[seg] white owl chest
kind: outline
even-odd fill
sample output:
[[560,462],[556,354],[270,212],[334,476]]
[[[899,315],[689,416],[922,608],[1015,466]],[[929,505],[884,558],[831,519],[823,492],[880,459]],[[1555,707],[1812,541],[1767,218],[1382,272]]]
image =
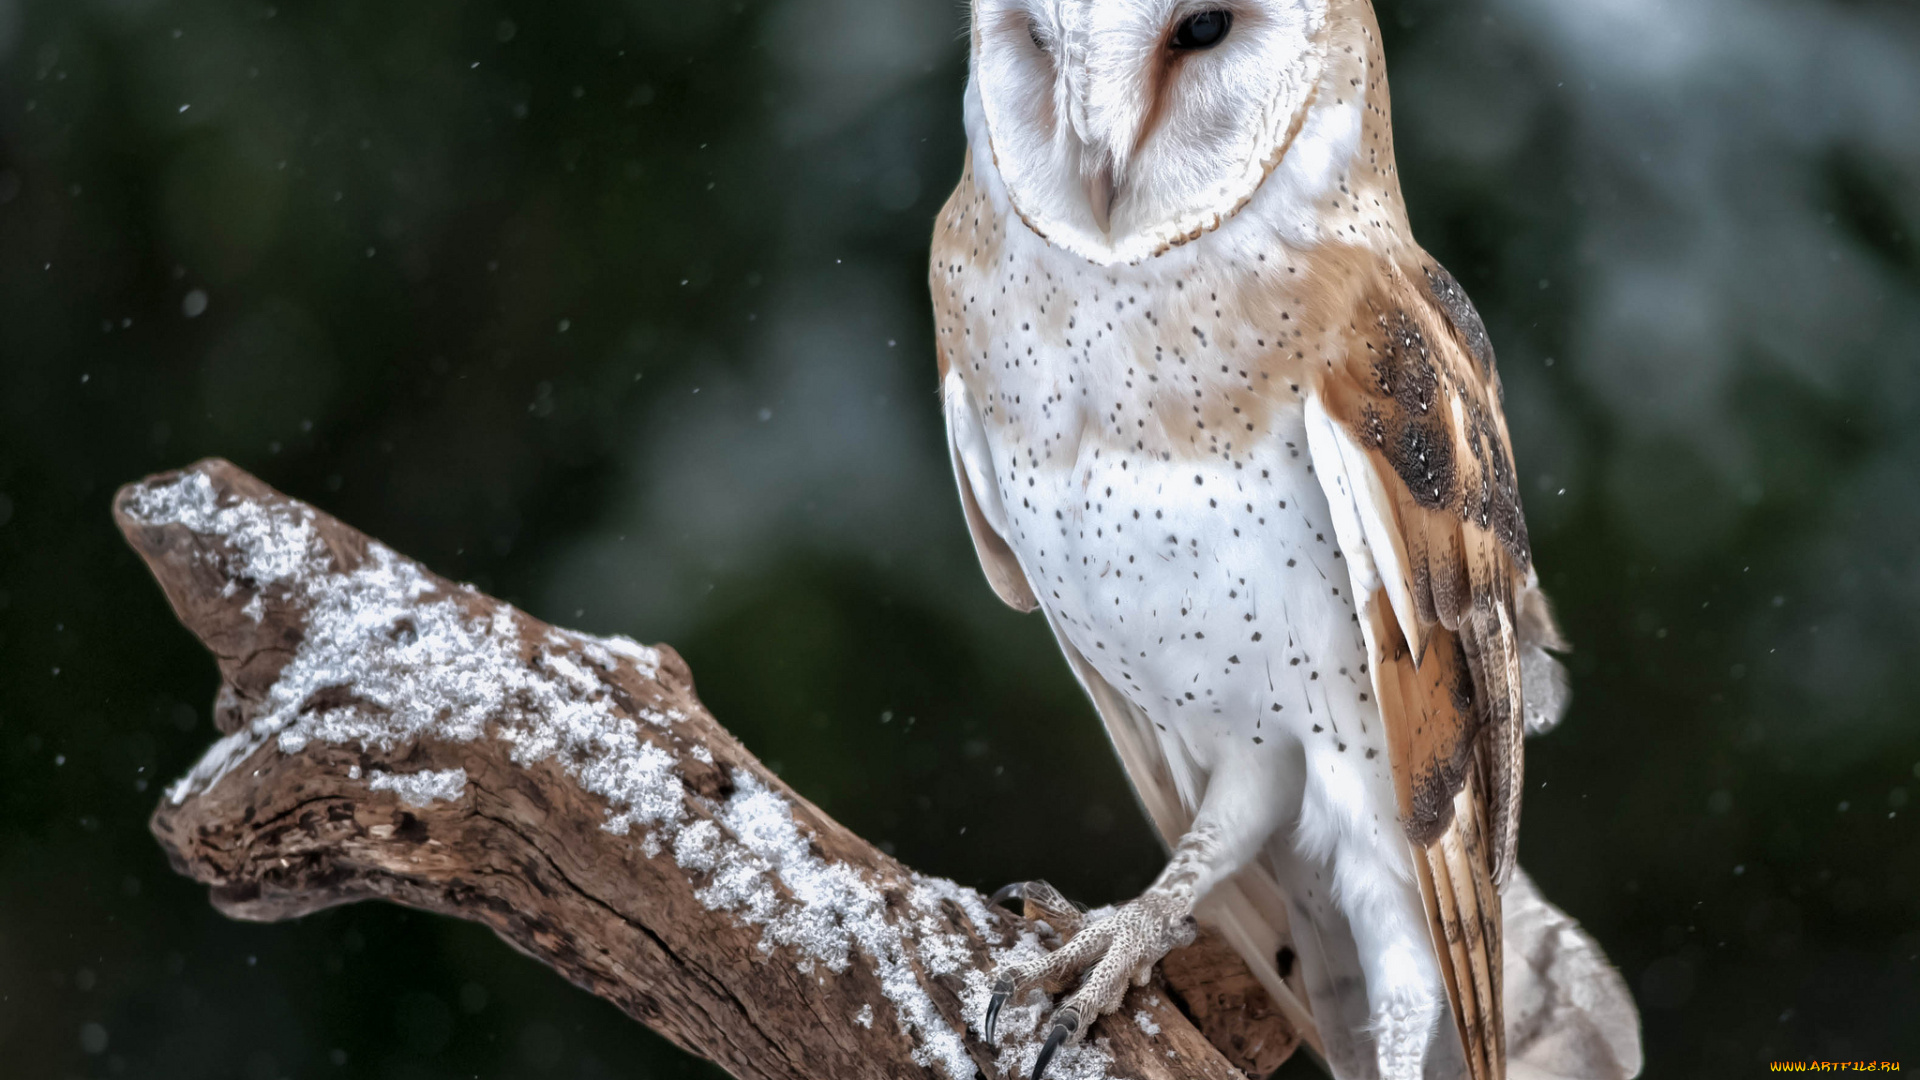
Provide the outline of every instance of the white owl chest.
[[[1260,416],[1218,404],[1246,387],[1231,351],[1203,330],[1181,337],[1142,318],[1134,331],[1100,317],[1090,333],[1078,316],[1069,316],[1058,341],[989,350],[962,373],[979,416],[979,440],[967,467],[976,488],[990,481],[1002,519],[1000,530],[1056,629],[1203,771],[1225,753],[1308,741],[1357,759],[1383,750],[1369,698],[1365,645],[1323,492],[1310,466],[1301,400],[1293,393],[1266,394]],[[1041,317],[1013,312],[1008,330]]]

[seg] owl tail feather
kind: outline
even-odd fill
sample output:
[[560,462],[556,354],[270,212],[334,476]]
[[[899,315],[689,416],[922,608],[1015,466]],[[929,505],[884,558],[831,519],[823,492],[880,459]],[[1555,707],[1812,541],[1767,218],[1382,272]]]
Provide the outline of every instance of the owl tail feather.
[[1629,988],[1597,944],[1573,919],[1544,899],[1527,874],[1517,869],[1503,894],[1505,1008],[1509,1080],[1628,1080],[1639,1075],[1643,1065],[1639,1020]]
[[[1643,1067],[1639,1020],[1628,986],[1596,943],[1573,919],[1547,901],[1523,869],[1517,868],[1502,896],[1504,940],[1504,1005],[1508,1080],[1633,1080]],[[1265,874],[1244,874],[1207,914],[1265,983],[1282,984],[1295,1011],[1308,1002],[1312,1017],[1297,1025],[1317,1063],[1337,1080],[1369,1080],[1377,1075],[1374,1046],[1365,1033],[1369,1011],[1364,979],[1350,926],[1335,905],[1285,897],[1283,915],[1272,909],[1284,891]],[[1430,1047],[1425,1072],[1429,1080],[1450,1080],[1467,1074],[1457,1038],[1436,1037]],[[1273,851],[1275,878],[1288,875],[1288,853]],[[1286,972],[1277,969],[1276,956],[1295,957]],[[1436,1035],[1450,1034],[1452,1025],[1443,1019]]]

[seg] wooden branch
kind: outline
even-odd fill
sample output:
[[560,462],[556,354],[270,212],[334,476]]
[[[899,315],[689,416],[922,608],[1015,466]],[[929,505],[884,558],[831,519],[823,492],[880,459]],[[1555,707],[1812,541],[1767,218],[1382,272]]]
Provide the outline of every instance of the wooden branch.
[[[914,873],[839,825],[765,769],[697,701],[688,668],[671,649],[565,631],[439,576],[223,461],[211,460],[122,489],[115,517],[186,625],[215,653],[223,678],[214,717],[224,735],[166,795],[150,824],[178,871],[209,886],[215,907],[234,918],[271,922],[371,897],[484,923],[517,948],[738,1077],[1026,1076],[1035,1057],[1045,1005],[1037,998],[1003,1013],[997,1053],[979,1039],[988,974],[999,962],[1043,949],[1036,928],[949,881]],[[1049,1070],[1057,1077],[1226,1078],[1272,1070],[1298,1043],[1240,961],[1215,939],[1168,958],[1169,985],[1156,977]]]

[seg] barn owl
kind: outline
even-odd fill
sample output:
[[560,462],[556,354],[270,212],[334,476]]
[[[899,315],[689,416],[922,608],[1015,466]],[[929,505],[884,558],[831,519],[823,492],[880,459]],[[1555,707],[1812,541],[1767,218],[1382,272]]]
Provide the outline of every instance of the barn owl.
[[[1013,608],[1043,611],[1171,856],[1147,892],[1094,921],[1046,958],[994,972],[983,1034],[1012,994],[1063,992],[1031,1071],[1035,1077],[1203,919],[1228,937],[1337,1078],[1502,1077],[1509,1071],[1501,890],[1515,880],[1524,728],[1550,725],[1564,701],[1558,636],[1532,564],[1491,344],[1459,283],[1412,239],[1396,172],[1381,41],[1369,0],[971,0],[967,166],[937,222],[930,269],[943,403],[962,508],[990,585]],[[1616,975],[1590,950],[1611,983],[1590,994],[1618,1037],[1596,1056],[1562,1055],[1544,1073],[1628,1076],[1638,1071],[1637,1020]]]

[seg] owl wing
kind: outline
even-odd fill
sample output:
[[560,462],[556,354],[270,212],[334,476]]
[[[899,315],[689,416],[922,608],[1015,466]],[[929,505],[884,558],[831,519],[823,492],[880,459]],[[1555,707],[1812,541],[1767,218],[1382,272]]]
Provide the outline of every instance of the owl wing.
[[[1528,677],[1524,657],[1559,643],[1534,580],[1492,352],[1480,319],[1451,275],[1421,252],[1406,264],[1384,263],[1360,292],[1346,324],[1344,358],[1331,363],[1307,402],[1308,442],[1359,595],[1367,600],[1363,623],[1373,660],[1372,678],[1388,735],[1397,794],[1464,1051],[1474,1080],[1498,1080],[1505,1075],[1500,887],[1514,870],[1527,683],[1540,683],[1549,666]],[[1558,698],[1541,708],[1557,718]]]
[[1004,539],[1005,514],[984,429],[967,386],[956,372],[944,372],[942,392],[951,458],[966,520],[982,569],[1000,600],[1021,613],[1032,612],[1039,603],[1011,548]]

